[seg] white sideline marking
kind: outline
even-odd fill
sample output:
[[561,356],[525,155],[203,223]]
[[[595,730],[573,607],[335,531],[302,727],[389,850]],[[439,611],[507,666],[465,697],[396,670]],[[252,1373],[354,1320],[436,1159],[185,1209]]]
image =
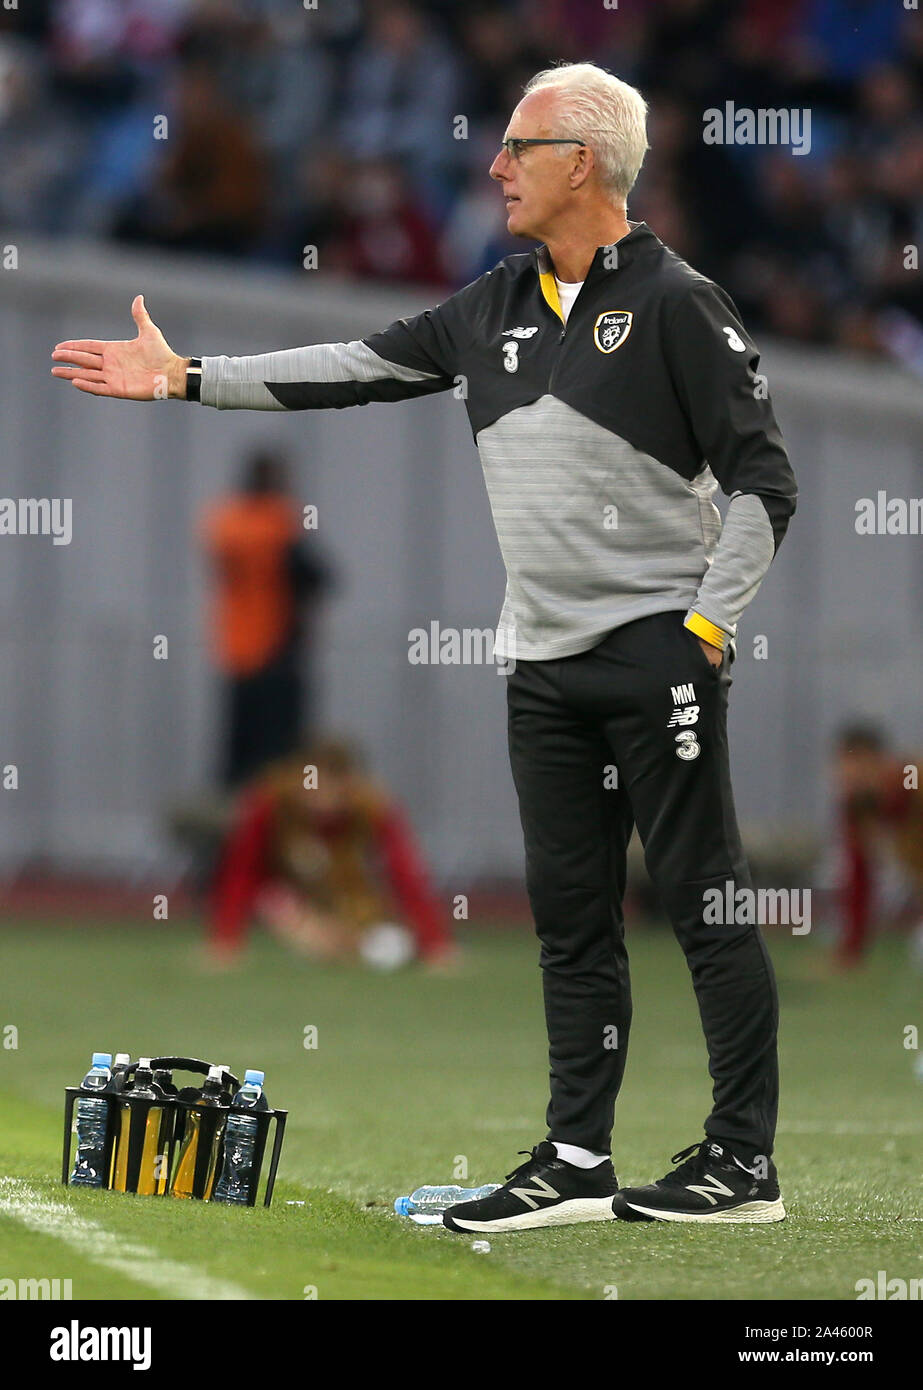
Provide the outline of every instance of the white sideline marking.
[[94,1263],[104,1266],[137,1282],[163,1292],[173,1299],[238,1301],[252,1299],[256,1296],[231,1282],[211,1278],[193,1266],[164,1258],[152,1249],[123,1239],[97,1223],[78,1214],[65,1203],[47,1199],[19,1179],[0,1176],[0,1215],[8,1215],[35,1232],[60,1240]]
[[923,1133],[923,1123],[915,1122],[899,1122],[891,1124],[871,1125],[862,1123],[846,1122],[789,1121],[779,1123],[777,1132],[795,1134],[822,1134],[826,1135],[903,1137]]
[[528,1129],[533,1126],[535,1122],[534,1117],[522,1116],[524,1117],[500,1117],[476,1119],[471,1122],[473,1128],[488,1131],[513,1131],[523,1129]]

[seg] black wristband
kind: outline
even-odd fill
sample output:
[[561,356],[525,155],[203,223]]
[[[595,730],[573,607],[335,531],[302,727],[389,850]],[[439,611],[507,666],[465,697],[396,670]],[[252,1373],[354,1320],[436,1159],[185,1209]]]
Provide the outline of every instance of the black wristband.
[[200,402],[201,394],[202,360],[192,356],[186,371],[186,400]]

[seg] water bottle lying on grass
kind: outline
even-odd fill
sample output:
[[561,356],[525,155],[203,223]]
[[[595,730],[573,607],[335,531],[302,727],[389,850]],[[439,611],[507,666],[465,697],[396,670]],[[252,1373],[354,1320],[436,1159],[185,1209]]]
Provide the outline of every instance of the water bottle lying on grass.
[[418,1224],[441,1224],[442,1214],[450,1207],[462,1202],[480,1200],[498,1189],[501,1184],[487,1184],[476,1188],[465,1188],[455,1185],[433,1186],[421,1186],[408,1196],[400,1196],[395,1199],[394,1210],[398,1215],[411,1217]]

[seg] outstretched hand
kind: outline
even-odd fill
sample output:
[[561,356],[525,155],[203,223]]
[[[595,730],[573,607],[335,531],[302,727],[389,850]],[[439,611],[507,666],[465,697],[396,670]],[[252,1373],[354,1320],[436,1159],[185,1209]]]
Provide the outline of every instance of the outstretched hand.
[[146,401],[171,397],[185,398],[185,372],[189,360],[174,353],[148,313],[142,296],[138,295],[133,301],[130,311],[139,331],[136,339],[123,341],[73,340],[58,343],[51,357],[57,365],[52,368],[52,375],[69,381],[80,390],[93,395],[129,400]]

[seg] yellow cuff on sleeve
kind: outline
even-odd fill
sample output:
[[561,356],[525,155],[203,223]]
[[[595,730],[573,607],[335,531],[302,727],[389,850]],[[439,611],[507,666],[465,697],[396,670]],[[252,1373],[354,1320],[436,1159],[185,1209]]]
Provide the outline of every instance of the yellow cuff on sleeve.
[[700,638],[719,649],[723,651],[729,640],[726,632],[696,612],[692,612],[686,617],[684,625]]

